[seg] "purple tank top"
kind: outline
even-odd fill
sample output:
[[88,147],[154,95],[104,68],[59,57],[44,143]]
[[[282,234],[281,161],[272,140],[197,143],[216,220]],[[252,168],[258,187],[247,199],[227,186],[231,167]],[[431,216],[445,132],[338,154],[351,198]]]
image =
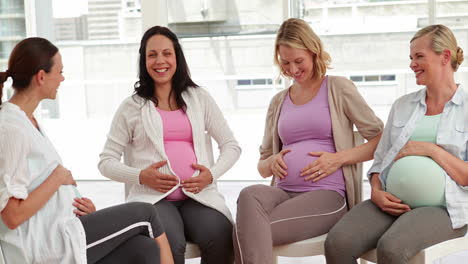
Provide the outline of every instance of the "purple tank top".
[[284,155],[284,160],[288,168],[287,171],[288,175],[282,180],[278,180],[277,186],[284,190],[296,192],[303,192],[313,190],[331,190],[336,191],[343,196],[345,195],[345,184],[342,170],[341,168],[330,175],[316,182],[308,181],[304,181],[304,177],[300,177],[300,171],[310,163],[319,157],[310,156],[308,153],[314,151],[322,151],[336,153],[332,131],[332,125],[328,100],[328,92],[327,81],[328,77],[325,77],[316,96],[304,105],[296,105],[292,102],[288,93],[282,105],[278,123],[278,130],[279,136],[283,144],[282,148],[292,150]]
[[[196,156],[194,152],[192,130],[190,121],[184,111],[180,109],[175,111],[167,111],[157,108],[157,110],[161,116],[163,124],[163,136],[165,151],[168,157],[169,162],[172,169],[178,177],[182,180],[192,177],[196,170],[192,168],[192,164],[197,162]],[[174,191],[164,199],[171,201],[178,201],[187,199],[187,196],[182,191],[180,187]]]

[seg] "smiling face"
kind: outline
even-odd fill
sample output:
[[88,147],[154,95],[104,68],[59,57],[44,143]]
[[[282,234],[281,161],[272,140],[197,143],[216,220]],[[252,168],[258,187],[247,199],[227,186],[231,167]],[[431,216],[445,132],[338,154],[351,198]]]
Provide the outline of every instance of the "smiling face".
[[57,94],[57,91],[59,87],[61,82],[64,81],[63,70],[63,66],[61,54],[58,51],[52,58],[53,65],[48,73],[45,73],[44,78],[45,89],[44,90],[46,94],[45,97],[48,99],[55,99]]
[[146,47],[146,69],[148,73],[155,83],[156,86],[171,85],[172,78],[176,70],[177,66],[176,59],[176,55],[173,44],[171,40],[165,36],[161,35],[155,35],[148,39]]
[[304,49],[293,48],[286,45],[280,45],[278,49],[278,53],[280,57],[280,63],[283,70],[287,75],[292,77],[297,83],[302,84],[312,79],[314,73],[313,70],[314,69],[312,53],[308,50]]
[[410,45],[410,61],[411,59],[410,67],[415,74],[416,78],[416,83],[419,85],[431,85],[435,81],[441,78],[441,74],[443,73],[444,59],[443,54],[436,54],[431,47],[432,43],[432,39],[430,34],[417,38],[412,41]]

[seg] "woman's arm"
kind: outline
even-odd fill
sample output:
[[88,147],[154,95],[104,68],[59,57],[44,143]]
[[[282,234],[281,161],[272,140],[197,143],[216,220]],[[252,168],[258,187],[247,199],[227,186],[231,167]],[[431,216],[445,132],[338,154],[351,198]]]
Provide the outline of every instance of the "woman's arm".
[[311,152],[310,155],[320,157],[302,169],[301,176],[306,176],[305,180],[310,180],[317,181],[331,174],[343,166],[354,164],[372,159],[375,151],[380,139],[383,129],[383,123],[375,114],[360,94],[355,85],[350,80],[340,77],[335,77],[332,84],[335,89],[332,89],[334,98],[337,102],[337,114],[343,116],[339,118],[346,118],[354,124],[361,135],[369,141],[367,143],[348,149],[339,151],[335,153],[321,152]]
[[241,153],[241,149],[220,109],[214,100],[208,92],[201,88],[196,88],[199,89],[202,106],[205,110],[205,127],[209,135],[213,137],[218,144],[219,152],[219,156],[214,165],[210,169],[213,178],[217,179],[233,166],[239,158]]
[[266,114],[265,121],[264,132],[262,142],[259,149],[260,153],[260,158],[258,162],[257,167],[259,174],[264,178],[274,175],[283,179],[286,174],[287,165],[283,162],[283,156],[290,150],[284,150],[279,153],[274,154],[273,145],[274,138],[276,134],[273,128],[277,127],[275,117],[282,100],[284,97],[284,92],[280,92],[274,96],[271,100]]
[[282,179],[286,176],[287,176],[287,166],[283,160],[283,156],[290,151],[289,149],[285,149],[276,154],[272,155],[265,159],[260,159],[258,163],[257,168],[260,174],[264,179],[273,175]]
[[342,157],[343,165],[349,165],[358,163],[370,160],[373,158],[374,153],[382,135],[382,133],[379,133],[379,134],[365,143],[350,149],[338,152],[338,154]]
[[23,200],[12,197],[9,200],[5,208],[1,212],[1,216],[4,223],[11,229],[15,229],[39,211],[55,193],[61,185],[76,184],[69,170],[68,170],[61,165],[58,165],[45,181],[29,194],[27,198]]
[[[272,160],[274,159],[274,155],[271,155],[271,156],[265,159],[261,159],[258,161],[257,168],[260,175],[264,178],[265,178],[269,177],[273,175],[273,173],[271,169]],[[283,161],[284,166],[282,166],[283,170],[286,166]]]
[[96,208],[93,202],[88,198],[84,197],[78,198],[79,197],[75,198],[74,199],[73,205],[76,209],[74,211],[75,215],[79,216],[83,216],[94,212],[96,211]]
[[321,157],[316,160],[305,167],[301,172],[301,176],[309,175],[304,180],[310,180],[317,181],[331,174],[343,166],[355,164],[361,162],[367,161],[372,159],[375,150],[378,144],[382,134],[378,134],[377,136],[371,139],[367,142],[353,148],[341,151],[335,153],[323,152],[314,152],[308,153],[311,155]]
[[160,249],[160,263],[163,264],[174,264],[174,262],[171,249],[166,235],[165,233],[164,233],[159,236],[155,238],[156,243],[157,243]]
[[401,200],[393,195],[383,190],[379,177],[379,173],[373,173],[371,176],[371,198],[372,202],[378,206],[381,210],[391,215],[398,216],[402,214],[411,210],[410,206],[403,204]]
[[433,143],[427,142],[409,141],[400,151],[396,157],[395,160],[399,159],[403,157],[411,155],[426,156],[431,158],[440,165],[453,180],[458,184],[462,186],[468,186],[468,163],[462,160],[448,152],[441,147]]
[[[109,136],[106,142],[103,150],[100,156],[100,160],[98,167],[102,175],[116,181],[121,182],[139,185],[140,184],[145,185],[157,191],[164,193],[173,188],[178,182],[176,176],[167,174],[160,173],[159,168],[166,165],[167,161],[160,161],[153,164],[144,169],[135,168],[128,166],[120,161],[123,152],[127,144],[119,143],[110,136]],[[117,132],[114,129],[120,130],[113,124],[110,134]]]
[[436,145],[431,155],[431,156],[446,172],[456,183],[462,186],[468,186],[468,163],[454,156],[450,153],[445,150],[441,147]]
[[115,181],[133,184],[140,184],[140,177],[141,169],[128,166],[121,162],[122,155],[125,148],[129,143],[132,137],[132,127],[129,121],[129,115],[135,111],[129,100],[132,100],[132,98],[125,100],[120,106],[116,112],[111,124],[110,130],[102,152],[100,155],[100,160],[98,166],[98,168],[103,176]]

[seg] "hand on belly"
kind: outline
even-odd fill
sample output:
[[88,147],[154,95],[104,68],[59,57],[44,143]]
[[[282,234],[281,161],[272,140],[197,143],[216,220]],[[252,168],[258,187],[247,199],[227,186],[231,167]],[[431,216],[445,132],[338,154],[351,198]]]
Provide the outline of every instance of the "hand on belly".
[[285,170],[287,174],[286,178],[288,177],[292,177],[296,178],[302,176],[301,173],[302,169],[315,161],[318,158],[308,154],[307,152],[296,151],[292,151],[288,153],[286,153],[283,157],[284,162],[288,168]]
[[343,166],[343,162],[339,154],[321,151],[318,152],[310,152],[307,154],[315,158],[315,159],[304,167],[301,171],[300,176],[305,177],[305,180],[311,180],[315,182],[321,179],[330,175]]
[[335,149],[333,143],[314,140],[306,140],[283,146],[283,148],[287,148],[291,150],[291,152],[284,155],[284,160],[288,168],[287,171],[288,175],[293,175],[300,178],[304,181],[308,181],[311,180],[315,182],[333,173],[342,166],[342,159],[338,154],[334,153]]

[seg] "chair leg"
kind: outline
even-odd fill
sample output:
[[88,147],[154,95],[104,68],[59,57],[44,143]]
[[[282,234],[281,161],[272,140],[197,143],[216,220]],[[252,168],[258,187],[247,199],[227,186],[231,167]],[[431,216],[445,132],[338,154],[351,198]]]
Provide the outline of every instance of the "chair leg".
[[275,264],[279,264],[279,257],[277,256],[274,257],[275,263]]

